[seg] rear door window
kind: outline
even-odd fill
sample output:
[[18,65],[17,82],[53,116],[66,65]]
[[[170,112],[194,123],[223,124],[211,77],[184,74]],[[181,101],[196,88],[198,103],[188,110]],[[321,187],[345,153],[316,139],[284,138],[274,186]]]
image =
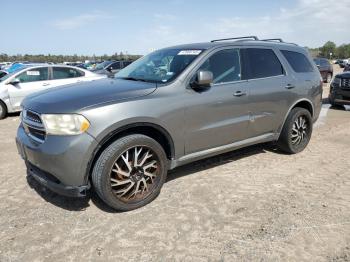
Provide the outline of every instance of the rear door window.
[[18,80],[19,78],[20,83],[24,83],[40,81],[44,81],[48,80],[48,67],[44,67],[40,68],[37,68],[29,69],[17,76]]
[[55,80],[61,79],[74,78],[84,76],[84,73],[81,71],[73,68],[65,67],[54,67],[52,68],[53,78]]
[[282,53],[295,72],[300,73],[305,73],[312,72],[315,70],[314,69],[307,57],[303,54],[298,52],[283,50],[281,50]]
[[243,79],[253,79],[270,77],[282,75],[284,74],[284,69],[278,58],[272,49],[253,48],[241,49],[243,61]]

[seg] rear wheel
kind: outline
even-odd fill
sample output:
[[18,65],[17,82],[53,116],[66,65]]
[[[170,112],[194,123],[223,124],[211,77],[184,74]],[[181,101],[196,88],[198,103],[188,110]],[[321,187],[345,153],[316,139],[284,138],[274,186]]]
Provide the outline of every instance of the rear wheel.
[[278,143],[279,148],[283,151],[290,154],[294,154],[302,151],[305,149],[309,142],[312,134],[313,126],[312,118],[310,113],[307,109],[297,107],[297,108],[292,109],[286,120],[279,138]]
[[0,102],[0,119],[4,119],[7,115],[7,108],[5,104],[1,101]]
[[105,203],[116,210],[127,211],[141,207],[149,203],[157,197],[166,178],[167,172],[167,160],[166,155],[161,145],[151,138],[143,135],[129,135],[118,140],[113,143],[104,150],[94,166],[92,177],[92,182],[97,193]]

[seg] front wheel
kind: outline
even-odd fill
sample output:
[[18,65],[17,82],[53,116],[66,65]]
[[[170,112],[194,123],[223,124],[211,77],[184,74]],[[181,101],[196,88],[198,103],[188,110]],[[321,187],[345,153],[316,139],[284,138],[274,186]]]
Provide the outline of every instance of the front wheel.
[[311,115],[309,111],[303,108],[295,107],[297,108],[292,109],[287,118],[283,127],[278,141],[278,145],[281,150],[287,153],[292,154],[298,153],[304,150],[308,144],[311,138],[313,128],[313,124]]
[[154,200],[159,194],[167,175],[167,160],[165,152],[160,144],[148,136],[136,134],[123,137],[114,142],[104,150],[98,159],[93,169],[92,176],[92,181],[95,189],[100,198],[108,205],[113,208],[120,211],[129,211],[143,206]]

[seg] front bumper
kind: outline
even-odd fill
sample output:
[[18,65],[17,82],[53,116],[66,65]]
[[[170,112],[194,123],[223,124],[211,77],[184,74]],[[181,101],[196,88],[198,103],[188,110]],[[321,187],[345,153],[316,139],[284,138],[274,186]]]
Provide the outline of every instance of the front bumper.
[[329,95],[329,99],[331,103],[335,104],[344,105],[350,105],[350,89],[343,89],[339,87],[332,87],[331,91]]
[[98,145],[95,139],[86,133],[75,136],[47,136],[44,143],[38,143],[31,139],[26,133],[21,124],[17,132],[16,142],[18,150],[21,156],[25,161],[27,165],[28,174],[34,178],[40,183],[49,188],[53,191],[60,194],[70,196],[83,196],[89,187],[88,174],[88,167],[93,151]]
[[81,186],[66,186],[61,183],[58,179],[34,166],[30,163],[26,161],[27,171],[27,175],[32,177],[39,183],[43,186],[58,194],[65,196],[72,197],[84,197],[86,196],[86,192],[90,189],[90,184],[85,185]]

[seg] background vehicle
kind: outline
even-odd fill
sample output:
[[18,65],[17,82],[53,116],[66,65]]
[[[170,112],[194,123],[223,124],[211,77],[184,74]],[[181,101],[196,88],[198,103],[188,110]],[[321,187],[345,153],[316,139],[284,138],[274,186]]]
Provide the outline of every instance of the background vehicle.
[[26,96],[34,93],[40,91],[59,86],[86,81],[90,81],[103,78],[103,76],[95,74],[87,70],[69,66],[59,65],[55,66],[49,65],[22,65],[14,70],[9,74],[0,79],[0,119],[4,118],[8,113],[20,111],[21,109],[20,105],[22,101]]
[[283,43],[281,39],[260,40],[256,37],[241,37],[172,47],[158,50],[136,61],[118,73],[115,78],[86,83],[67,88],[59,88],[31,96],[23,102],[22,122],[17,133],[18,151],[26,162],[29,174],[38,181],[58,193],[71,196],[83,196],[92,184],[103,201],[117,210],[131,210],[147,204],[157,197],[166,178],[168,170],[201,159],[253,144],[276,141],[280,149],[289,154],[297,153],[305,149],[312,135],[313,122],[317,120],[321,109],[322,84],[320,73],[305,49],[294,44]]
[[8,74],[8,72],[3,70],[0,70],[0,79]]
[[349,63],[349,60],[347,59],[340,59],[339,64],[340,67],[343,68]]
[[330,83],[332,79],[333,75],[333,68],[328,59],[324,58],[315,58],[314,61],[318,68],[321,74],[322,78],[325,83]]
[[329,100],[331,105],[350,105],[350,72],[344,72],[344,73],[336,75],[332,82],[330,87]]
[[343,72],[350,71],[350,64],[349,62],[347,65],[346,64],[343,71],[345,71]]
[[99,64],[93,69],[91,71],[95,73],[109,75],[113,75],[123,68],[127,66],[133,62],[130,61],[105,61]]

